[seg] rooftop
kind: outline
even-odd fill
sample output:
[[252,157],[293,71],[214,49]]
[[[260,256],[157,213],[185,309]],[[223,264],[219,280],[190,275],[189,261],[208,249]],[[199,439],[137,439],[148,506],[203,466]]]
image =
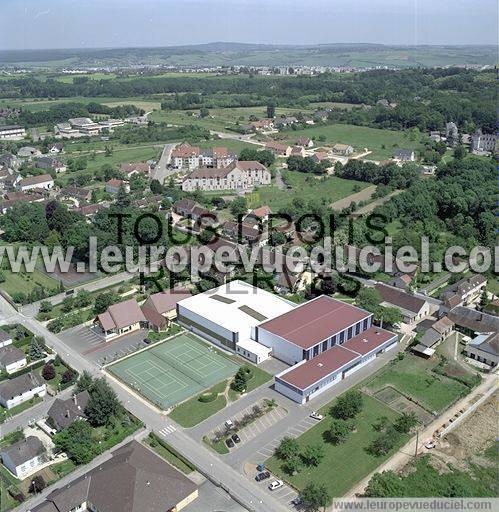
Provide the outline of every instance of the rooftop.
[[29,436],[21,440],[2,450],[2,457],[4,454],[8,455],[16,467],[24,463],[45,452],[45,449],[41,441],[36,436]]
[[218,324],[222,327],[231,331],[241,333],[240,341],[246,338],[250,338],[252,328],[268,318],[273,318],[293,309],[294,304],[272,293],[242,281],[236,280],[221,286],[193,296],[179,302],[180,305]]
[[105,312],[97,316],[104,330],[119,329],[140,322],[145,322],[146,320],[140,308],[135,299],[128,299],[128,300],[109,306],[106,312]]
[[298,306],[291,311],[262,324],[260,327],[289,341],[302,348],[307,349],[362,320],[369,317],[371,313],[327,296],[324,295]]

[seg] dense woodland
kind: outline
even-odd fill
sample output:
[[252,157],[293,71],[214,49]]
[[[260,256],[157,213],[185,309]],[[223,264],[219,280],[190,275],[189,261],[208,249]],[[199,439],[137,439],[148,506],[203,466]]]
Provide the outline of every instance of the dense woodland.
[[[264,105],[270,102],[282,107],[305,107],[314,102],[346,102],[360,106],[350,111],[336,110],[330,114],[331,121],[393,129],[417,127],[421,130],[443,129],[446,121],[455,121],[462,131],[469,132],[479,127],[490,133],[495,129],[495,75],[493,69],[480,72],[457,68],[441,69],[414,69],[399,71],[379,70],[360,73],[336,74],[327,73],[316,77],[256,76],[206,76],[202,78],[185,76],[157,77],[146,77],[110,80],[92,80],[87,77],[75,77],[73,83],[65,83],[52,79],[43,80],[33,76],[13,79],[0,82],[0,98],[72,98],[80,96],[87,97],[130,97],[165,94],[162,105],[165,109]],[[376,103],[383,98],[397,106],[389,108]]]

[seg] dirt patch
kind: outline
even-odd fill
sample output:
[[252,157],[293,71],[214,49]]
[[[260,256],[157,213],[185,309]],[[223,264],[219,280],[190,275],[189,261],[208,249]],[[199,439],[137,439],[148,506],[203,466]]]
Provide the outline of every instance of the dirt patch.
[[331,208],[337,210],[341,210],[349,206],[353,202],[357,203],[361,201],[366,201],[370,199],[376,190],[376,186],[372,185],[367,187],[361,191],[350,195],[331,204]]
[[497,395],[494,395],[477,409],[473,414],[447,435],[438,446],[438,451],[462,461],[466,462],[489,447],[496,437],[497,433]]

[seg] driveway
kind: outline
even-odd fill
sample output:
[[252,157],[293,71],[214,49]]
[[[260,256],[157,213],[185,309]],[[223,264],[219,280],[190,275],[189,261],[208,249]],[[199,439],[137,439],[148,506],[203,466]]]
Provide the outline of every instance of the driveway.
[[162,185],[168,176],[175,172],[167,167],[171,161],[171,154],[177,143],[165,144],[159,161],[154,169],[150,178],[158,180]]

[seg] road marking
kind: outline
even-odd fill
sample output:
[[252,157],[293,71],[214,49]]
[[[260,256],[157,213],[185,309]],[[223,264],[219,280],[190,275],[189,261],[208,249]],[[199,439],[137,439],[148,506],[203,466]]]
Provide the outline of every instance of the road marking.
[[166,437],[176,431],[176,427],[172,425],[167,425],[167,426],[159,431],[164,437]]

